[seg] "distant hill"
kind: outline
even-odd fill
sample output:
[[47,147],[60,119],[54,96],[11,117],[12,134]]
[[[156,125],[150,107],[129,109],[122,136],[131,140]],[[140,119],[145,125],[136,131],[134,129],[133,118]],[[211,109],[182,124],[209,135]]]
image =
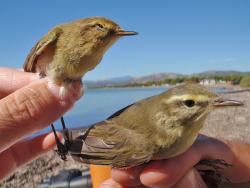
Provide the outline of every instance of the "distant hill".
[[173,73],[157,73],[140,77],[135,77],[129,76],[119,77],[107,79],[92,81],[87,80],[85,81],[84,82],[85,87],[90,88],[109,87],[126,85],[136,83],[145,83],[149,81],[157,81],[167,79],[171,79],[185,77],[193,76],[202,77],[212,77],[217,76],[238,75],[242,75],[246,74],[250,72],[230,71],[218,71],[214,70],[212,71],[207,71],[199,73],[196,73],[188,75]]
[[129,76],[125,76],[123,77],[118,77],[107,79],[92,81],[87,80],[85,81],[84,82],[85,87],[89,88],[104,87],[109,87],[118,85],[122,85],[127,84],[132,82],[130,81],[134,79],[134,77]]
[[100,80],[92,81],[87,80],[85,81],[84,82],[85,87],[89,88],[108,87],[126,85],[136,83],[145,83],[149,81],[155,80],[155,81],[159,80],[163,80],[168,78],[172,78],[182,77],[186,75],[171,73],[155,73],[157,74],[146,75],[148,76],[136,77],[129,76],[119,77],[113,78]]
[[172,73],[156,73],[154,74],[153,74],[141,77],[135,78],[132,80],[132,82],[137,83],[144,83],[150,81],[157,81],[167,79],[173,79],[179,77],[183,77],[187,75]]

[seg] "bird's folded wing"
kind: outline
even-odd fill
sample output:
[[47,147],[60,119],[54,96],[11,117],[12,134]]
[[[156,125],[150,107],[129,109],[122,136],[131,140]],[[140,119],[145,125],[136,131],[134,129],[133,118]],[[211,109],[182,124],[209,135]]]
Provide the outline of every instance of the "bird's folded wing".
[[74,159],[82,162],[87,163],[101,165],[110,165],[114,167],[120,168],[136,166],[143,163],[148,162],[152,158],[153,152],[149,140],[146,140],[143,136],[121,126],[112,124],[110,121],[104,121],[92,127],[82,135],[76,138],[71,147],[71,151],[70,152]]
[[31,50],[27,57],[23,66],[24,70],[28,72],[35,72],[36,63],[39,56],[50,46],[55,43],[62,32],[62,29],[58,27],[50,31],[46,36],[36,43],[36,44]]

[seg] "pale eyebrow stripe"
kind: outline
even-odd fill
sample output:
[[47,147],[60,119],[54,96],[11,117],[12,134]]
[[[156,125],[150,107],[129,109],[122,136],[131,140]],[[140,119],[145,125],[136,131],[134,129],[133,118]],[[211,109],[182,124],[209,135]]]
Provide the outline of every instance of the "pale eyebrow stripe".
[[182,100],[188,100],[203,101],[208,101],[209,99],[209,97],[208,96],[200,95],[194,95],[184,94],[186,95],[181,95],[173,96],[169,99],[165,101],[168,103],[175,101]]

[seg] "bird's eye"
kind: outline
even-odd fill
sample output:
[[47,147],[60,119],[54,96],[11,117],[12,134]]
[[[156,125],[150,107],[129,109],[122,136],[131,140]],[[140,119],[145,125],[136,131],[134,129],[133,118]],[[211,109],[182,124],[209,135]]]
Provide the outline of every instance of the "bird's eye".
[[195,101],[193,100],[189,100],[191,99],[183,101],[183,103],[185,106],[190,108],[194,106],[195,105]]
[[96,28],[100,30],[103,30],[104,28],[104,26],[103,25],[98,23],[98,24],[95,25]]

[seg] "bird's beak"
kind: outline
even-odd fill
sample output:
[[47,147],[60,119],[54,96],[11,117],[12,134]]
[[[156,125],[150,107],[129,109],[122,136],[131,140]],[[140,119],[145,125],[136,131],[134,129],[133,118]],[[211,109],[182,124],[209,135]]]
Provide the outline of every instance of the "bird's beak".
[[116,35],[121,36],[126,36],[137,35],[138,33],[133,31],[129,31],[119,30],[117,32],[116,30]]
[[235,106],[240,106],[244,105],[244,103],[240,101],[228,99],[221,98],[217,98],[219,99],[214,100],[213,105],[215,107],[220,107]]

